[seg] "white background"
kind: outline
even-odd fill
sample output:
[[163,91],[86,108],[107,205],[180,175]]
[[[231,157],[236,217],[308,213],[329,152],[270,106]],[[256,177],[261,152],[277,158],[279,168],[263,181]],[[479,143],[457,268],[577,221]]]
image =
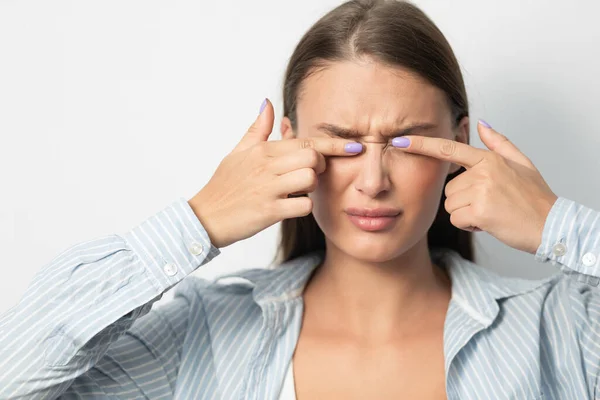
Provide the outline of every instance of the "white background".
[[[263,98],[268,96],[276,106],[277,118],[273,138],[280,138],[281,86],[285,65],[301,35],[323,14],[341,2],[332,0],[170,1],[32,1],[0,0],[0,254],[0,314],[18,301],[36,272],[60,252],[78,242],[108,234],[125,232],[179,197],[190,198],[205,184],[222,158],[231,150],[255,118]],[[463,68],[471,106],[473,146],[482,147],[474,126],[476,119],[482,117],[517,144],[534,162],[556,194],[600,210],[600,157],[599,93],[600,47],[600,3],[592,1],[504,0],[415,0],[447,36]],[[224,249],[222,254],[196,274],[212,276],[240,268],[267,266],[274,254],[279,225]],[[477,233],[477,262],[507,275],[537,278],[556,272],[555,266],[536,263],[531,255],[511,249],[485,233]]]

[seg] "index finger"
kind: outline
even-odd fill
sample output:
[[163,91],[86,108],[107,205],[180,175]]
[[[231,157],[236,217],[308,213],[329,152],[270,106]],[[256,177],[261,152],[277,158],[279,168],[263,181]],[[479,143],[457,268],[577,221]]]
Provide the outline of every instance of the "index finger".
[[396,145],[406,141],[396,140],[392,142],[395,147],[411,153],[420,154],[433,157],[438,159],[452,162],[467,168],[471,168],[480,162],[485,159],[487,151],[456,141],[448,139],[413,135],[407,135],[397,139],[401,139],[405,138],[409,139],[410,144],[406,147]]
[[268,142],[268,154],[271,156],[278,156],[286,154],[292,151],[309,148],[313,149],[325,156],[350,156],[358,154],[362,152],[362,144],[360,143],[344,139],[325,137],[310,137],[308,138],[297,138],[280,140]]

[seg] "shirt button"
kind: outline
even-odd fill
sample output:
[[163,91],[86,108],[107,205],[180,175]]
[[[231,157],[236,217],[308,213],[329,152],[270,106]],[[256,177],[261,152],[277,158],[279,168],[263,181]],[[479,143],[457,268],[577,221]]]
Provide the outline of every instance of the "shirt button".
[[202,244],[195,242],[190,245],[189,250],[191,253],[192,254],[196,256],[202,254],[202,253],[204,249]]
[[596,264],[597,258],[593,253],[587,253],[583,256],[582,260],[583,264],[588,267],[592,266]]
[[567,246],[561,243],[558,243],[553,246],[553,254],[556,256],[563,256],[567,251]]
[[163,268],[164,272],[169,276],[173,276],[177,274],[178,270],[177,266],[175,264],[171,263],[167,263]]

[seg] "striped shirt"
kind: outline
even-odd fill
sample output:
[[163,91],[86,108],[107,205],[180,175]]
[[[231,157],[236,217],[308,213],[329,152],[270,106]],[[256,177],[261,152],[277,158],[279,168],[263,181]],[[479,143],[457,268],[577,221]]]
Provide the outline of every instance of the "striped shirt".
[[[187,276],[219,254],[184,198],[179,199],[123,235],[109,235],[74,245],[45,265],[34,278],[20,302],[0,318],[0,399],[107,399],[277,399],[298,339],[303,311],[302,289],[325,254],[315,251],[276,268],[246,270],[210,281]],[[431,250],[432,260],[447,267],[453,290],[444,325],[444,350],[447,398],[452,399],[557,399],[574,400],[600,398],[600,294],[598,286],[600,279],[600,213],[560,197],[550,211],[535,259],[559,266],[561,272],[540,281],[503,277],[461,258],[455,251],[439,248]],[[181,281],[171,302],[151,308],[164,292]]]

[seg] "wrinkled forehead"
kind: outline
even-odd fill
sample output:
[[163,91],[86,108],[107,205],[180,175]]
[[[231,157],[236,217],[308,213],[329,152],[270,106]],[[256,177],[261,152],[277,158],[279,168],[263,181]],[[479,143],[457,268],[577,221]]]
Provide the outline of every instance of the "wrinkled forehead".
[[416,123],[430,123],[449,128],[452,122],[448,102],[443,92],[416,74],[407,70],[374,62],[362,62],[347,61],[333,63],[306,78],[303,82],[297,104],[298,128],[300,132],[312,129],[319,124],[328,123],[355,129],[369,136],[383,135],[388,131],[404,127]]

